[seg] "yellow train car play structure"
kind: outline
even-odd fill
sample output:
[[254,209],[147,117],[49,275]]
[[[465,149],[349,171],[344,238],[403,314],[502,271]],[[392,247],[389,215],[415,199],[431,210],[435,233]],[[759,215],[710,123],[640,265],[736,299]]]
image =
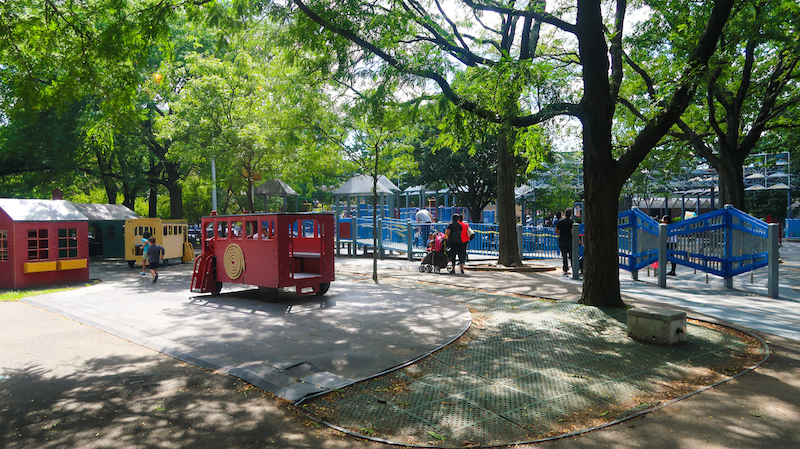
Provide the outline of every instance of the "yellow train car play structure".
[[188,226],[185,220],[150,218],[126,219],[124,232],[125,238],[125,258],[131,268],[141,266],[143,249],[142,237],[146,231],[156,238],[156,243],[165,248],[164,264],[168,264],[170,259],[180,259],[181,263],[188,262],[194,260],[194,249],[188,241]]

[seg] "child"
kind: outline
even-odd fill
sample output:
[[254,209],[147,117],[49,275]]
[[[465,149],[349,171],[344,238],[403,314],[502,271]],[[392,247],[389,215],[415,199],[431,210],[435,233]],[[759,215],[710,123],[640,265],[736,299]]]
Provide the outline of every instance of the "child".
[[142,257],[142,271],[139,275],[145,275],[146,273],[148,258],[147,254],[149,247],[149,239],[151,236],[150,232],[146,231],[142,235],[143,252]]
[[156,244],[156,239],[153,235],[149,238],[148,261],[148,266],[150,270],[150,274],[152,275],[152,283],[157,283],[158,277],[157,268],[160,260],[163,260],[165,254],[165,250],[163,246]]
[[433,250],[435,241],[433,232],[429,233],[428,239],[426,247],[427,250]]

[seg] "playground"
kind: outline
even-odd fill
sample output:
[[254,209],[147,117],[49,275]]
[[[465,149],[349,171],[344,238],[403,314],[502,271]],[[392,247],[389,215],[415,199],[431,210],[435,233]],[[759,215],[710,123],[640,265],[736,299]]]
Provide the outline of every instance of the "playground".
[[[19,411],[4,430],[4,447],[63,447],[106,442],[117,447],[144,447],[151,443],[167,447],[240,447],[248,445],[275,447],[377,447],[328,428],[252,388],[257,377],[285,382],[282,393],[297,392],[297,385],[327,382],[333,388],[346,377],[381,371],[375,363],[390,356],[412,360],[417,357],[405,350],[403,341],[417,345],[419,338],[402,339],[409,331],[400,329],[413,321],[415,334],[433,338],[425,353],[461,331],[459,306],[484,304],[467,337],[491,330],[503,320],[488,309],[494,298],[515,301],[531,296],[555,299],[554,307],[567,307],[580,297],[580,284],[554,273],[472,272],[456,277],[417,273],[416,263],[392,257],[381,262],[380,275],[387,280],[380,288],[357,282],[369,274],[371,258],[341,257],[337,264],[337,282],[325,297],[300,300],[288,291],[275,303],[263,303],[252,288],[213,297],[189,293],[185,286],[191,274],[189,264],[166,267],[157,287],[129,275],[124,263],[93,264],[92,276],[104,281],[87,289],[39,297],[24,303],[4,304],[4,329],[17,329],[3,371],[4,387],[15,394],[3,404]],[[773,357],[752,373],[677,402],[606,429],[558,441],[558,447],[591,447],[612,443],[684,448],[688,441],[707,438],[723,447],[760,447],[767,440],[775,444],[800,441],[786,407],[800,407],[800,393],[791,387],[800,358],[800,330],[794,326],[798,260],[788,256],[781,268],[782,299],[774,300],[747,289],[745,280],[737,280],[733,289],[722,295],[722,282],[704,283],[703,277],[681,267],[671,287],[660,294],[655,276],[621,283],[625,300],[638,307],[655,304],[691,309],[689,317],[753,329],[767,341]],[[367,383],[339,387],[333,396],[320,396],[318,400],[337,400],[336,408],[324,416],[339,419],[348,399],[359,409],[364,392],[375,398],[377,406],[392,405],[418,416],[424,404],[401,398],[442,376],[434,365],[480,355],[459,340],[449,350]],[[459,413],[462,423],[440,421],[453,430],[404,426],[397,429],[419,429],[416,434],[390,434],[365,415],[364,421],[341,421],[349,431],[376,438],[424,438],[425,446],[462,447],[467,418],[478,429],[493,425],[488,416]],[[292,366],[270,357],[233,366],[229,362],[257,349],[308,363]],[[348,350],[317,346],[321,339],[331,343],[331,332],[347,341]],[[490,363],[500,362],[502,374],[512,367],[506,359],[520,354],[486,354]],[[570,342],[561,342],[561,349],[579,348],[592,341],[573,333]],[[617,416],[617,409],[605,407],[591,415],[598,420]],[[591,381],[591,375],[573,373],[563,378],[573,384]],[[374,313],[391,313],[396,309],[415,319],[400,320]],[[475,393],[496,391],[507,382],[476,387]],[[723,430],[745,426],[759,438]],[[194,367],[204,357],[213,364],[207,372]],[[440,401],[452,410],[464,410],[446,396]],[[469,394],[468,401],[490,401],[493,396]],[[249,383],[224,374],[226,367],[241,369],[235,374]],[[766,279],[762,269],[756,271],[756,286],[763,285]],[[685,347],[663,362],[672,367]],[[506,302],[512,317],[525,310]],[[453,310],[454,327],[446,329],[448,310]],[[518,435],[510,430],[504,433],[487,432],[497,438]],[[471,340],[485,347],[497,338]],[[310,326],[313,321],[330,323],[328,329]],[[408,376],[409,383],[397,383],[397,376]],[[653,440],[653,432],[663,432],[664,437]],[[320,355],[306,352],[317,347]],[[165,308],[156,314],[155,305]]]

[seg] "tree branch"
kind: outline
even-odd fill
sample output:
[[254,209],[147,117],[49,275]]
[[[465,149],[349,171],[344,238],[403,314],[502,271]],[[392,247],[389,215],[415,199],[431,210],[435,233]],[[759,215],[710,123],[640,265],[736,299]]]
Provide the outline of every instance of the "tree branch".
[[734,1],[730,0],[717,0],[714,4],[704,32],[690,55],[670,101],[662,111],[653,118],[637,136],[633,144],[620,158],[618,162],[620,187],[628,179],[647,155],[669,131],[673,124],[677,122],[687,107],[696,89],[696,78],[707,70],[708,62],[716,50],[717,43],[728,20]]
[[[472,0],[461,0],[465,4],[476,10],[493,12],[506,15],[520,17],[529,17],[554,26],[570,34],[577,34],[577,26],[569,23],[552,15],[545,12],[543,8],[539,11],[531,10],[520,10],[513,8],[494,5],[480,4]],[[539,1],[536,6],[543,6],[544,2]]]

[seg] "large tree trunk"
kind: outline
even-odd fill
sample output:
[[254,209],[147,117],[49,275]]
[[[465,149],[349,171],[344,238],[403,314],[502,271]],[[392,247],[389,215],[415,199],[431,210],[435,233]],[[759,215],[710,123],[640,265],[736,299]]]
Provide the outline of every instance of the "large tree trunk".
[[519,253],[516,226],[516,213],[514,191],[514,184],[516,171],[514,157],[514,145],[516,134],[516,130],[507,125],[503,125],[500,130],[498,138],[498,169],[497,178],[498,182],[497,191],[497,204],[499,211],[498,221],[499,243],[499,254],[498,263],[505,266],[522,266],[521,258]]
[[[719,194],[720,203],[724,205],[729,204],[738,209],[746,212],[744,184],[743,173],[744,169],[743,165],[749,150],[744,150],[738,146],[738,133],[730,133],[730,146],[719,145],[719,151],[718,155],[713,154],[705,159],[717,170],[719,179],[719,185],[720,189]],[[705,156],[702,152],[701,155]]]
[[609,182],[608,172],[601,168],[595,167],[589,168],[587,162],[584,177],[587,196],[585,204],[585,242],[583,291],[580,303],[587,305],[609,307],[624,307],[620,292],[619,273],[617,218],[618,202],[620,191]]
[[177,164],[165,160],[164,164],[166,175],[166,179],[164,184],[169,193],[170,199],[170,218],[175,219],[180,219],[184,218],[183,210],[181,176]]
[[611,88],[608,78],[609,65],[600,5],[600,1],[580,1],[578,5],[578,32],[580,57],[583,65],[584,97],[581,103],[583,131],[584,167],[584,186],[586,194],[586,202],[584,279],[581,303],[586,305],[610,307],[625,307],[621,297],[619,282],[617,224],[618,199],[624,179],[620,182],[616,162],[612,154],[612,122],[616,99],[611,97]]

